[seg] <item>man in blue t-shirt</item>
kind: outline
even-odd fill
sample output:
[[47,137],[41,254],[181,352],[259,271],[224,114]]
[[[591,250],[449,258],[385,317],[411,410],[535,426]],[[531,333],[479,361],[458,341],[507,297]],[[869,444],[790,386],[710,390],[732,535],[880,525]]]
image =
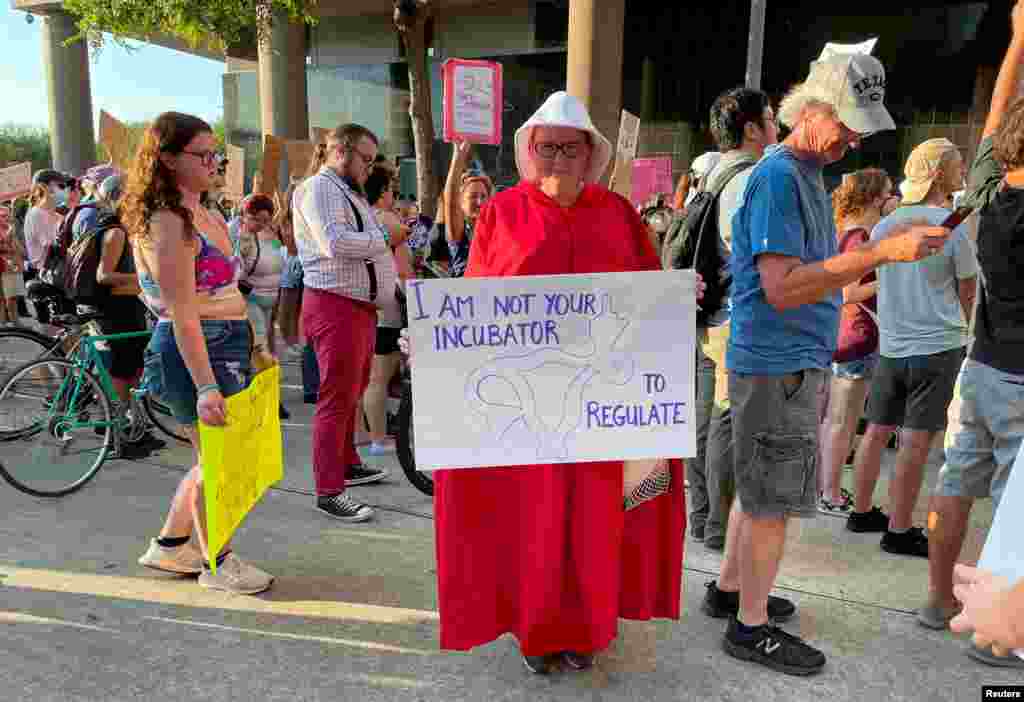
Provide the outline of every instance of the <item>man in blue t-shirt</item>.
[[814,63],[807,81],[793,89],[780,106],[780,117],[793,131],[781,145],[769,148],[749,178],[743,204],[733,220],[731,334],[726,359],[733,426],[733,456],[737,497],[729,518],[725,555],[717,582],[709,583],[702,609],[712,617],[731,617],[722,645],[728,654],[790,674],[805,675],[820,671],[826,660],[821,652],[773,625],[795,613],[793,602],[769,596],[783,555],[787,516],[812,517],[817,511],[817,432],[826,370],[833,356],[837,336],[841,289],[884,263],[918,260],[941,249],[950,233],[941,227],[905,225],[884,240],[838,256],[831,204],[822,180],[822,167],[839,160],[866,135],[895,127],[883,104],[885,77],[881,63],[866,54],[840,56]]

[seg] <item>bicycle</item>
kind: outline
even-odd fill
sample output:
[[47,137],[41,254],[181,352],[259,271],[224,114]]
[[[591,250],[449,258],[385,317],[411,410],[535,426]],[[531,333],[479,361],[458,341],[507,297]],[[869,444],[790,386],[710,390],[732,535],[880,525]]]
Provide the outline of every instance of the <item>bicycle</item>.
[[[73,357],[78,350],[82,334],[90,327],[84,323],[79,324],[84,318],[74,314],[60,313],[61,307],[50,297],[41,294],[34,302],[49,305],[53,325],[62,328],[55,337],[25,326],[0,327],[0,382],[10,377],[12,372],[30,362],[48,359],[60,359]],[[174,421],[170,409],[156,398],[149,396],[145,404],[145,411],[151,423],[166,435],[182,443],[189,443],[189,438]],[[0,442],[10,438],[8,432],[0,427]],[[0,403],[0,413],[5,409]],[[93,314],[90,319],[99,318]]]
[[67,359],[54,356],[32,361],[15,370],[0,388],[0,450],[4,454],[0,464],[0,476],[20,491],[39,497],[59,497],[78,491],[95,476],[112,451],[119,456],[123,444],[140,440],[153,422],[168,435],[188,438],[180,427],[166,426],[156,421],[151,399],[145,389],[132,389],[127,405],[117,398],[110,376],[97,345],[102,342],[149,336],[150,331],[110,334],[80,333],[82,327],[90,327],[100,314],[71,315],[54,316],[53,322],[69,333],[79,333],[74,351]]

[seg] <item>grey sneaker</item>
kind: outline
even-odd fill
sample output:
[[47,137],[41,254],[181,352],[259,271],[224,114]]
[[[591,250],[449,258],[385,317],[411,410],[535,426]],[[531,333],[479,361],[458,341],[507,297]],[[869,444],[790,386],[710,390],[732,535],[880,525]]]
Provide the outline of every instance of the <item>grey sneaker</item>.
[[927,628],[935,630],[943,630],[947,629],[951,620],[961,612],[962,608],[958,606],[952,609],[948,609],[930,602],[918,610],[917,615],[917,620],[919,624]]
[[209,570],[204,569],[198,580],[200,586],[210,589],[222,590],[238,594],[256,594],[269,589],[275,577],[245,562],[230,552],[217,568],[216,574]]
[[173,548],[161,547],[155,538],[151,540],[149,548],[145,554],[138,559],[139,564],[148,568],[173,573],[185,575],[195,575],[202,572],[203,564],[203,557],[199,550],[190,541],[179,547]]
[[999,657],[994,655],[989,647],[984,649],[979,648],[972,643],[967,646],[966,650],[966,654],[973,659],[984,664],[996,667],[1020,669],[1024,669],[1024,661],[1012,652],[1005,657]]

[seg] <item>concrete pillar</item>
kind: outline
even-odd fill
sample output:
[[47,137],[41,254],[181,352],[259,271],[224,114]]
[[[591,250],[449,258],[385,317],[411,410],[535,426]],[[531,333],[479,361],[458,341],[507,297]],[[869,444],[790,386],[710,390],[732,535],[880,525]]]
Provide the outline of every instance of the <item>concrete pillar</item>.
[[306,65],[307,50],[306,29],[304,24],[289,22],[287,16],[276,13],[268,42],[260,44],[258,52],[259,91],[261,106],[262,133],[288,139],[309,140],[309,128]]
[[42,26],[44,69],[47,81],[51,148],[54,168],[72,175],[79,175],[96,162],[96,151],[91,94],[88,49],[84,40],[66,46],[65,42],[78,33],[73,16],[59,11],[43,16]]
[[645,57],[642,64],[641,105],[640,119],[642,123],[649,124],[654,121],[657,107],[657,68],[654,60],[650,57]]
[[615,145],[617,139],[622,103],[624,25],[625,21],[625,0],[570,0],[569,17],[567,71],[567,92],[579,98],[586,106],[597,128]]

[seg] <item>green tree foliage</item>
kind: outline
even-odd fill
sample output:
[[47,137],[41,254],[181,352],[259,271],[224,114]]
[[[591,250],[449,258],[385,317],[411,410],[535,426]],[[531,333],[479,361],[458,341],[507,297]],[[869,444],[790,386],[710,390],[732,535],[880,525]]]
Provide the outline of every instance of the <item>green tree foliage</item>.
[[229,46],[251,42],[257,29],[257,19],[261,20],[261,29],[273,14],[287,15],[291,20],[314,24],[316,19],[312,12],[316,0],[65,0],[63,7],[77,17],[80,30],[94,48],[102,46],[104,31],[113,34],[115,41],[134,39],[144,40],[160,34],[175,36],[194,46],[223,49]]
[[9,124],[0,126],[0,167],[30,161],[33,165],[33,171],[52,166],[50,142],[48,131],[41,127],[22,126]]

